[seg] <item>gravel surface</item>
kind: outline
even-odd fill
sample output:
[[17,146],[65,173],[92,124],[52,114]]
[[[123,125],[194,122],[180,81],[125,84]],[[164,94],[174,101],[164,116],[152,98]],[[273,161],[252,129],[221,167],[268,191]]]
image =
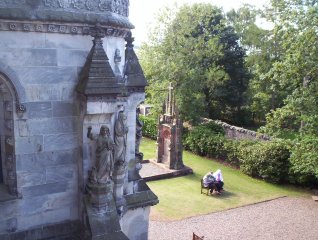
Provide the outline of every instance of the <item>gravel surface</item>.
[[192,236],[193,232],[200,236],[205,236],[204,240],[220,239],[233,240],[237,239],[242,240],[270,240],[274,239],[299,240],[318,240],[318,202],[314,202],[311,198],[287,198],[287,197],[234,209],[190,218],[184,220],[168,222],[150,221],[149,232],[149,240],[192,240]]

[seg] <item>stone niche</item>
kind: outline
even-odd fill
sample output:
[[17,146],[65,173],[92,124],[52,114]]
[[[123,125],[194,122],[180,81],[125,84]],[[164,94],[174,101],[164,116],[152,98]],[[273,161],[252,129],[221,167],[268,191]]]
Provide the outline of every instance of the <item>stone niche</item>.
[[172,84],[170,83],[169,89],[169,93],[164,105],[164,114],[160,115],[159,120],[158,128],[157,147],[157,162],[166,165],[170,169],[181,170],[184,166],[182,156],[183,147],[182,146],[182,133],[183,123],[179,116],[178,111],[176,107]]
[[[24,240],[47,239],[119,239],[146,240],[148,236],[149,215],[150,207],[158,203],[158,199],[138,174],[139,166],[135,151],[136,139],[136,106],[145,99],[144,89],[147,83],[133,47],[133,39],[130,31],[133,27],[128,18],[128,0],[86,1],[50,0],[30,0],[26,1],[0,1],[0,128],[1,146],[0,203],[0,239],[20,239]],[[101,152],[93,136],[99,136],[101,127],[107,127],[109,136],[114,142],[111,153],[113,165],[106,168],[111,177],[108,182],[102,177],[94,177],[95,170],[101,166]],[[124,144],[120,145],[116,139],[116,125],[124,114],[125,135],[121,139]]]

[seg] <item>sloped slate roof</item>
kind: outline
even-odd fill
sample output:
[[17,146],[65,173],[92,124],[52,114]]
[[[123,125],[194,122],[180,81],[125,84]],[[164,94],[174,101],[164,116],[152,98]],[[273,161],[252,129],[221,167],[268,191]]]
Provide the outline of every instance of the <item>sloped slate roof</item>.
[[103,42],[100,37],[96,37],[93,41],[93,46],[88,56],[85,64],[80,76],[80,80],[77,87],[77,91],[87,96],[92,95],[97,95],[118,94],[122,92],[122,87],[119,83],[109,63],[109,60],[104,50],[103,46]]
[[125,56],[125,64],[124,73],[126,80],[126,87],[143,87],[148,86],[148,84],[143,71],[141,67],[137,56],[134,50],[134,45],[131,43],[135,40],[131,36],[131,32],[127,38],[125,38],[125,39],[127,43],[126,45]]

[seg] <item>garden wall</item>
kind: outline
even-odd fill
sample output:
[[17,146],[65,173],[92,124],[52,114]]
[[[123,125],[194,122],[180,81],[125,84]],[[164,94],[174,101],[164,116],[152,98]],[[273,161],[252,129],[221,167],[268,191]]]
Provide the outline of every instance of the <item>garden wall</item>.
[[254,131],[239,127],[228,124],[219,120],[213,120],[205,118],[203,120],[204,123],[211,122],[211,121],[215,123],[223,128],[225,132],[225,137],[227,138],[234,139],[238,140],[239,139],[260,140],[266,141],[270,140],[270,137],[264,134],[261,134]]

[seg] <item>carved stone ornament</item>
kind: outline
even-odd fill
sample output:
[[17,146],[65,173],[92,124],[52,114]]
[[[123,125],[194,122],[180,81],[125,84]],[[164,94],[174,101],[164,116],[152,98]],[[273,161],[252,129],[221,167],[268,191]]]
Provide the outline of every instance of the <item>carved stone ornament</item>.
[[112,177],[114,166],[114,155],[113,157],[114,142],[110,135],[109,128],[104,125],[100,128],[100,132],[98,136],[94,136],[91,132],[92,128],[90,127],[88,128],[87,137],[91,139],[96,141],[96,153],[95,151],[96,158],[95,165],[92,169],[89,174],[89,182],[96,184],[106,184]]
[[[68,24],[51,24],[45,23],[41,24],[29,22],[27,23],[18,22],[14,23],[9,23],[4,20],[0,20],[0,24],[2,27],[0,30],[7,31],[15,31],[34,32],[53,33],[57,33],[83,35],[92,35],[92,30],[96,27],[89,27],[85,25],[73,24],[72,25]],[[104,37],[105,36],[119,37],[124,38],[128,36],[130,30],[124,29],[117,29],[109,27],[101,27],[105,33]],[[2,24],[1,21],[4,21]]]
[[[27,21],[59,22],[91,24],[95,24],[98,22],[106,26],[111,26],[128,29],[133,29],[134,27],[129,21],[128,17],[129,13],[129,0],[20,0],[22,1],[14,0],[11,1],[7,0],[2,0],[0,3],[0,19]],[[9,26],[11,30],[18,30],[19,28],[15,22],[11,22]],[[25,25],[24,31],[29,31],[33,27],[30,25]]]
[[22,104],[18,103],[16,105],[16,112],[19,113],[24,113],[26,111],[26,107]]
[[126,154],[127,138],[128,128],[126,124],[126,120],[127,118],[122,110],[118,114],[118,118],[115,124],[115,140],[114,138],[115,144],[115,162],[124,163],[125,161]]
[[15,145],[14,144],[14,141],[12,137],[7,137],[6,139],[6,143],[11,146]]

